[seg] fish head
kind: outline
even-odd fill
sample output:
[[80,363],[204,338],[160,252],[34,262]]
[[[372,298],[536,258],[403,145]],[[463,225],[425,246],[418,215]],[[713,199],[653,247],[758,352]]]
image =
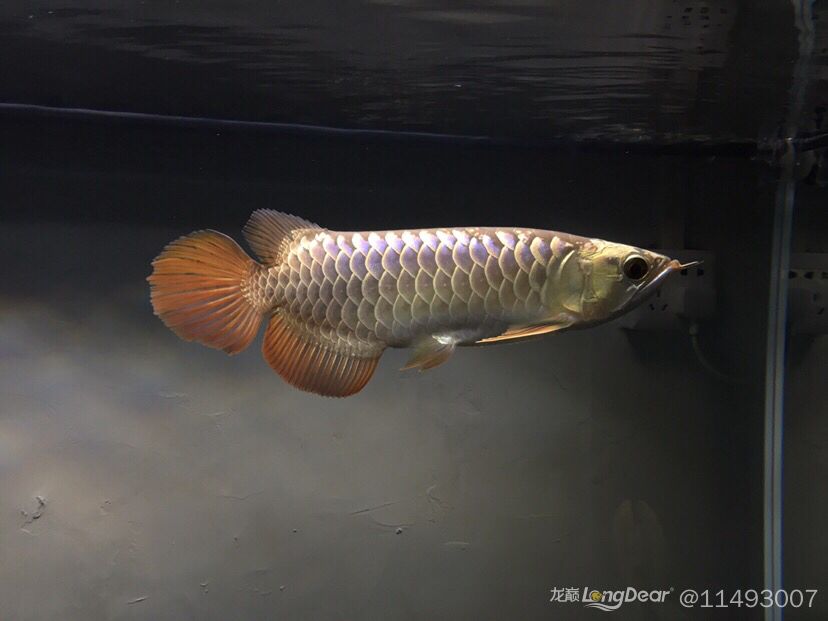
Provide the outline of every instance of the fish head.
[[581,273],[581,293],[576,314],[582,324],[593,324],[608,321],[634,308],[649,297],[670,274],[685,267],[679,261],[663,255],[632,246],[599,240],[590,240],[579,247],[577,268]]

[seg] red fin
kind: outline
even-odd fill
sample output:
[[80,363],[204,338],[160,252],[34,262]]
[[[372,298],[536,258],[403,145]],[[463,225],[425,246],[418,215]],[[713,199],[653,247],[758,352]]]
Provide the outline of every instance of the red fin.
[[318,225],[296,216],[269,209],[261,209],[253,212],[243,230],[244,237],[256,255],[267,265],[275,265],[280,262],[287,245],[296,231],[306,229],[321,229]]
[[352,395],[360,391],[369,381],[375,370],[382,351],[375,352],[374,355],[362,357],[337,351],[308,332],[298,329],[279,314],[274,314],[271,319],[266,331],[262,349],[263,355],[268,363],[285,381],[302,390],[319,394],[324,396],[343,397]]
[[193,341],[234,354],[243,350],[255,338],[262,316],[245,295],[243,290],[257,264],[230,238],[215,231],[206,230],[193,233],[170,243],[153,262],[153,272],[148,278],[151,289],[151,301],[155,312],[168,327],[184,340]]

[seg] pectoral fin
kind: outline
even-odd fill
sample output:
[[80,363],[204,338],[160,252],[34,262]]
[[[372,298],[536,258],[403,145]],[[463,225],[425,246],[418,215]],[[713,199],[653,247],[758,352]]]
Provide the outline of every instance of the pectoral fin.
[[423,371],[433,368],[442,364],[448,360],[455,351],[456,345],[455,341],[439,340],[431,336],[428,336],[418,341],[414,346],[411,356],[401,370],[407,370],[416,368]]
[[485,338],[477,341],[476,344],[488,344],[528,338],[565,329],[571,326],[574,322],[569,316],[559,322],[541,325],[526,325],[510,327],[507,331],[500,335],[493,337]]

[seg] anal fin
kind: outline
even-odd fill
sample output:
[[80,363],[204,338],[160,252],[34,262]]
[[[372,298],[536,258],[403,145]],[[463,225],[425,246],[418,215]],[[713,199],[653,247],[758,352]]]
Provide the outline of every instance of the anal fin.
[[438,366],[446,362],[454,352],[456,348],[456,342],[446,339],[438,339],[432,336],[428,336],[421,339],[415,344],[411,356],[401,370],[417,369],[424,371]]
[[362,355],[337,350],[335,343],[326,342],[310,331],[305,329],[277,313],[272,316],[265,334],[262,348],[263,356],[271,367],[287,382],[299,389],[325,396],[338,397],[350,396],[358,392],[368,383],[376,368],[383,349],[379,347]]

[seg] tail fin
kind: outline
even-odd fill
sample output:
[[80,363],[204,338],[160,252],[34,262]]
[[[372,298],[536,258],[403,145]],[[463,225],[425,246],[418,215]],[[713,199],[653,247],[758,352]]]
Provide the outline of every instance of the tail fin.
[[170,243],[153,262],[153,273],[147,278],[151,288],[151,301],[156,315],[183,340],[198,342],[234,355],[245,349],[256,336],[262,317],[262,312],[256,308],[246,294],[249,278],[259,266],[230,238],[213,230],[202,230],[180,238]]

